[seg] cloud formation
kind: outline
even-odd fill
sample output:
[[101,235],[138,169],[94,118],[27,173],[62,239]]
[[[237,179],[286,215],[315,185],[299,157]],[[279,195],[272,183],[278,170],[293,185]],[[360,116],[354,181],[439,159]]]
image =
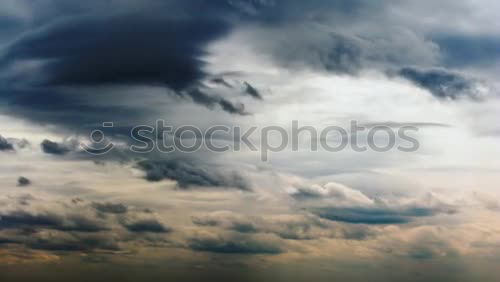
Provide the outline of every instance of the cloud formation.
[[138,162],[138,167],[146,173],[145,178],[149,181],[157,182],[165,179],[176,180],[180,188],[187,188],[191,186],[208,187],[219,187],[234,188],[242,190],[250,190],[249,186],[246,182],[243,177],[234,172],[225,173],[217,171],[214,167],[210,167],[199,164],[197,165],[187,161],[177,160],[162,160],[160,161],[148,160]]
[[292,196],[299,201],[299,205],[303,206],[319,217],[333,221],[357,224],[382,225],[393,224],[403,224],[408,223],[420,217],[430,217],[442,214],[453,214],[457,213],[457,208],[450,204],[445,203],[431,194],[429,194],[409,200],[402,198],[395,200],[381,198],[371,199],[359,191],[337,183],[329,183],[323,186],[317,185],[296,188],[298,189],[292,192]]
[[[366,281],[497,281],[500,229],[494,220],[499,210],[498,184],[498,110],[500,103],[496,92],[499,55],[498,4],[488,0],[468,1],[443,0],[436,3],[427,1],[301,0],[128,0],[124,1],[28,0],[4,0],[0,5],[0,127],[0,154],[0,281],[128,280],[138,276],[146,280],[207,280]],[[125,150],[136,142],[129,134],[136,125],[154,126],[161,119],[176,128],[190,124],[203,130],[218,125],[244,128],[275,125],[287,128],[291,120],[321,128],[357,121],[370,130],[380,126],[395,133],[409,126],[417,128],[411,135],[422,145],[417,152],[356,153],[348,148],[337,153],[311,152],[303,130],[298,150],[275,152],[268,162],[260,162],[259,153],[244,149],[219,153],[202,150],[192,153],[150,151],[142,155]],[[80,142],[101,148],[88,134],[99,128],[114,150],[102,156],[89,155],[80,146]],[[178,134],[150,134],[154,142],[188,141]],[[230,134],[213,137],[219,142],[232,141]],[[323,137],[317,140],[337,144],[337,138]],[[263,142],[263,132],[256,132],[251,137]],[[374,143],[386,141],[387,137],[377,134]],[[29,147],[29,142],[15,137],[24,136],[38,146]],[[341,137],[366,137],[352,132]]]
[[98,211],[103,213],[118,214],[123,214],[128,212],[128,208],[124,204],[104,203],[93,203],[92,206]]
[[70,152],[71,152],[71,148],[68,145],[51,141],[47,139],[45,139],[40,145],[44,153],[54,155],[64,155]]
[[422,70],[408,67],[409,68],[404,68],[399,71],[400,76],[431,92],[436,97],[442,99],[449,99],[454,100],[462,97],[466,97],[474,99],[478,99],[485,95],[486,90],[481,88],[482,86],[477,82],[470,78],[467,78],[460,74],[441,69]]
[[353,240],[365,240],[378,234],[376,230],[366,226],[350,226],[333,223],[311,215],[286,215],[254,216],[249,216],[228,212],[221,211],[205,215],[194,216],[192,219],[193,223],[201,227],[214,227],[249,235],[254,234],[271,234],[285,240],[295,240],[299,241],[306,240],[318,240],[324,238],[346,239]]
[[[133,234],[142,233],[160,234],[169,232],[171,229],[160,223],[153,213],[147,213],[139,209],[132,209],[122,204],[100,203],[96,202],[88,204],[85,200],[72,201],[71,203],[59,202],[51,203],[43,202],[41,198],[29,197],[22,197],[22,201],[11,202],[0,211],[0,245],[11,244],[22,246],[36,250],[61,251],[75,251],[92,252],[100,250],[117,251],[130,248],[129,243],[134,242],[141,244],[143,238],[139,236],[133,236]],[[163,242],[166,238],[160,237],[148,237],[149,241]]]
[[31,182],[28,178],[21,176],[20,178],[19,176],[17,183],[18,181],[18,186],[23,187],[29,186],[31,183]]
[[12,151],[14,150],[14,146],[6,139],[0,135],[0,151]]
[[201,235],[201,236],[190,238],[188,242],[191,249],[198,251],[227,254],[245,254],[249,255],[266,254],[279,254],[284,251],[278,246],[267,240],[257,240],[251,237],[245,236],[235,235],[227,237],[215,235]]

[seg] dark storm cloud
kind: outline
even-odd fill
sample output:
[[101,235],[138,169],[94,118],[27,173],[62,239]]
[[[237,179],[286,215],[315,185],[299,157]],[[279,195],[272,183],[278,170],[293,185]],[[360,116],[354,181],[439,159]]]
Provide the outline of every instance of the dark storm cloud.
[[262,240],[260,241],[247,236],[235,236],[230,238],[216,237],[201,237],[189,239],[188,244],[191,249],[198,251],[226,254],[279,254],[285,251],[271,242]]
[[167,233],[171,231],[171,229],[155,219],[144,219],[129,223],[125,223],[124,225],[129,232],[143,233],[141,232],[162,233]]
[[[162,86],[171,90],[164,92],[186,98],[212,109],[220,109],[231,114],[246,114],[243,107],[217,95],[204,93],[202,83],[208,74],[203,70],[206,64],[203,60],[207,44],[228,34],[234,23],[233,16],[246,14],[225,1],[173,1],[165,2],[149,1],[119,3],[90,1],[86,3],[79,1],[49,1],[42,4],[34,2],[32,19],[37,25],[27,25],[19,37],[5,46],[0,59],[0,68],[4,82],[0,91],[0,99],[5,100],[9,106],[7,112],[42,123],[62,124],[72,129],[108,120],[114,120],[118,116],[125,116],[137,120],[151,111],[139,108],[137,104],[114,106],[115,97],[108,97],[108,93],[94,89],[106,85],[110,87],[135,85]],[[89,89],[83,101],[81,93],[73,93],[79,89]],[[103,101],[98,105],[86,103],[85,99]],[[13,67],[20,65],[28,65],[37,61],[33,67]],[[203,16],[192,12],[204,10]]]
[[51,25],[35,31],[23,37],[10,46],[4,57],[4,64],[19,60],[51,59],[41,70],[45,77],[32,78],[41,84],[50,86],[65,85],[134,84],[164,84],[175,90],[181,90],[202,78],[204,74],[201,69],[204,63],[199,58],[203,53],[203,44],[222,35],[228,30],[227,24],[216,19],[177,17],[168,18],[153,14],[136,15],[106,18],[86,17]]
[[243,190],[249,190],[249,186],[241,176],[233,172],[225,174],[207,166],[197,165],[187,161],[177,160],[161,160],[157,161],[151,160],[140,161],[137,165],[139,168],[146,172],[146,180],[156,182],[166,179],[175,180],[181,188],[187,188],[191,186],[210,187],[222,187],[235,188]]
[[[72,130],[82,130],[87,132],[90,124],[94,129],[96,124],[100,124],[104,121],[115,120],[122,117],[127,117],[136,120],[143,116],[141,110],[132,106],[117,106],[113,104],[116,102],[111,96],[110,101],[96,105],[86,103],[82,103],[81,94],[68,88],[60,89],[43,87],[43,88],[30,87],[25,89],[20,89],[0,88],[0,99],[6,100],[8,106],[5,110],[8,114],[21,117],[43,125],[50,124],[61,125]],[[91,100],[97,98],[98,96],[105,97],[107,93],[93,89],[84,92]]]
[[123,214],[128,212],[128,207],[123,204],[105,203],[93,203],[92,206],[98,211],[104,213],[119,214]]
[[71,152],[71,148],[70,148],[65,144],[54,142],[46,139],[41,143],[41,147],[44,153],[54,155],[64,155],[70,152]]
[[468,79],[463,75],[442,69],[435,69],[425,70],[407,67],[399,71],[400,76],[416,84],[416,85],[429,91],[436,97],[441,99],[448,98],[454,100],[462,97],[479,98],[480,94],[476,88],[477,86],[476,82],[472,79]]
[[[41,3],[30,3],[33,12],[31,25],[19,24],[25,30],[20,37],[6,45],[2,53],[0,65],[5,83],[0,91],[0,97],[8,103],[10,113],[39,122],[62,124],[71,128],[85,124],[93,124],[123,116],[138,120],[151,111],[138,108],[136,104],[113,106],[116,96],[110,97],[103,91],[85,94],[85,99],[102,101],[99,106],[83,102],[79,94],[71,93],[71,90],[106,85],[144,85],[165,86],[173,91],[167,91],[213,109],[220,109],[231,114],[244,115],[248,114],[242,105],[213,93],[207,94],[202,84],[210,75],[206,73],[203,58],[207,44],[224,37],[236,27],[249,24],[254,28],[267,31],[251,43],[260,47],[275,60],[289,67],[311,67],[336,73],[354,75],[364,68],[388,69],[395,66],[432,64],[436,44],[402,28],[403,31],[371,32],[371,27],[377,31],[377,24],[365,25],[366,31],[359,34],[346,28],[358,22],[378,20],[388,2],[334,0],[292,1],[278,0],[156,1],[155,0],[119,2],[105,1],[45,1]],[[257,98],[261,97],[259,91],[247,83],[244,94]],[[221,79],[212,82],[227,86]],[[11,26],[17,22],[7,20]],[[368,20],[365,15],[373,15]]]

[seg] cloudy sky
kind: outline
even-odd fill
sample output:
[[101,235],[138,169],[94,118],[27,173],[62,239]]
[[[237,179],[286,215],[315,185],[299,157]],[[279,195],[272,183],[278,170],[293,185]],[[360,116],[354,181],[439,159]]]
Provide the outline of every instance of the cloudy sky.
[[[95,1],[51,0],[5,0],[0,3],[0,281],[198,281],[203,280],[238,281],[497,281],[500,262],[500,147],[500,84],[497,79],[500,68],[500,3],[490,0],[433,1],[357,0],[113,0]],[[130,152],[130,145],[141,145],[129,133],[138,125],[156,126],[158,119],[175,128],[188,125],[204,131],[216,125],[231,128],[231,132],[220,132],[212,137],[217,145],[230,145],[231,150],[216,153],[205,148],[192,152]],[[352,121],[369,129],[382,126],[395,132],[406,126],[412,126],[411,139],[396,138],[396,147],[381,153],[370,148],[361,153],[349,146],[341,150],[310,150],[313,142],[338,146],[344,138],[365,140],[368,134],[351,131]],[[263,160],[262,144],[278,146],[281,135],[263,136],[262,127],[275,126],[289,132],[294,121],[318,131],[333,126],[347,129],[343,135],[310,137],[305,129],[297,144],[271,153]],[[154,134],[154,144],[196,144],[196,134]],[[115,145],[108,154],[90,155],[83,146],[97,146],[89,135],[97,129],[105,135],[102,141]],[[234,128],[257,128],[250,138],[257,150],[233,140]],[[373,136],[378,145],[391,140],[384,133]],[[412,144],[418,143],[416,150],[399,150]]]

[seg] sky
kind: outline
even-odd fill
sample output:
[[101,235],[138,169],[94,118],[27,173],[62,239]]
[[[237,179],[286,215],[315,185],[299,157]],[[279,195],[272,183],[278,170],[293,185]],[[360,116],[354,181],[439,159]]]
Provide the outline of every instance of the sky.
[[[103,1],[43,0],[5,0],[0,3],[0,281],[239,281],[497,281],[500,262],[500,147],[500,84],[497,79],[500,68],[500,2],[489,0],[434,1],[354,0],[107,0]],[[211,135],[212,146],[230,148],[221,152],[202,146],[197,150],[161,150],[168,146],[193,147],[209,129],[224,127]],[[283,145],[285,133],[293,132],[294,124],[302,128],[294,144]],[[113,148],[100,155],[87,148],[102,149],[109,143]],[[172,127],[167,133],[158,131],[158,121]],[[250,133],[247,140],[234,139],[238,131]],[[351,145],[354,139],[367,148],[361,152]],[[366,130],[358,132],[352,128],[353,122]],[[138,128],[156,128],[147,135]],[[393,142],[387,150],[376,149]],[[178,128],[191,129],[181,134]]]

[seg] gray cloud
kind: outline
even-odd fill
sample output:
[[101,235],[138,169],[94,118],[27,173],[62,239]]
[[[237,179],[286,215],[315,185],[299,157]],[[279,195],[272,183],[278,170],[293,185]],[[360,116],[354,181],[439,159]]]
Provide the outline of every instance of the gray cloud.
[[[377,18],[370,17],[353,23],[352,19],[346,22],[333,18],[329,21],[319,23],[312,20],[303,22],[297,22],[283,27],[279,26],[255,31],[253,42],[264,54],[268,54],[274,61],[287,68],[300,69],[310,69],[331,72],[337,74],[358,76],[363,70],[377,70],[382,72],[403,67],[409,65],[413,65],[425,67],[434,66],[439,63],[439,48],[437,44],[425,38],[422,34],[405,27],[384,26],[384,33],[377,24]],[[373,25],[368,26],[362,25],[373,20]],[[357,24],[361,24],[362,28],[352,28]]]
[[18,186],[23,187],[29,186],[31,183],[31,182],[28,178],[21,176],[20,178],[19,176],[17,183],[18,181]]
[[447,238],[448,234],[443,234],[447,229],[439,227],[424,226],[411,229],[405,232],[406,237],[395,236],[391,236],[381,239],[377,248],[378,249],[383,252],[398,256],[403,256],[420,261],[437,259],[441,259],[445,257],[457,257],[460,252]]
[[232,114],[245,115],[247,114],[244,109],[244,105],[236,105],[226,99],[220,97],[208,95],[203,90],[202,92],[202,88],[198,87],[199,88],[192,89],[185,92],[193,101],[197,103],[209,107],[207,108],[212,108],[217,105],[225,111]]
[[[246,115],[243,106],[215,93],[208,94],[202,83],[209,75],[205,70],[206,63],[203,59],[206,45],[228,34],[234,24],[232,17],[240,11],[225,1],[201,3],[197,1],[174,1],[164,2],[149,0],[140,3],[133,1],[125,3],[97,3],[93,1],[86,3],[50,1],[43,4],[29,4],[38,8],[31,10],[37,25],[24,25],[19,37],[6,44],[0,59],[0,68],[4,83],[0,89],[0,100],[11,105],[7,110],[10,114],[20,116],[42,124],[47,123],[63,125],[72,130],[83,130],[85,125],[116,119],[117,116],[125,116],[138,122],[151,113],[151,109],[144,109],[135,103],[116,105],[107,91],[98,91],[97,88],[117,89],[130,86],[165,87],[165,101],[177,102],[172,97],[181,97],[212,109],[219,109],[231,114]],[[205,11],[203,16],[191,16],[193,9]],[[37,62],[31,67],[17,67],[31,64]],[[82,92],[88,92],[83,99]],[[144,93],[135,93],[139,97]]]
[[248,236],[232,236],[227,238],[218,236],[201,236],[190,238],[187,245],[193,250],[206,252],[226,254],[246,254],[250,255],[255,254],[279,254],[283,252],[283,250],[272,242],[261,240],[257,240]]
[[[71,207],[61,202],[49,203],[29,195],[16,197],[17,201],[10,204],[11,208],[0,212],[0,245],[13,244],[24,246],[28,248],[52,251],[80,251],[91,252],[99,250],[117,251],[129,248],[128,244],[132,243],[146,245],[165,242],[162,234],[169,233],[171,229],[159,221],[151,211],[146,212],[141,209],[130,208],[122,204],[115,204],[94,202],[87,205],[85,200],[80,199],[72,201]],[[125,207],[127,213],[122,212]]]
[[39,249],[53,251],[84,251],[89,252],[98,250],[117,251],[121,250],[121,249],[118,243],[108,236],[104,236],[99,234],[70,234],[69,236],[66,234],[58,234],[61,236],[54,236],[50,239],[40,238],[29,239],[24,243],[32,249]]
[[[264,15],[276,21],[259,19],[268,24],[263,27],[258,24],[252,32],[252,44],[276,62],[288,68],[321,70],[338,74],[358,76],[365,70],[376,70],[382,72],[399,72],[400,75],[429,90],[438,98],[477,97],[482,95],[476,89],[477,81],[457,72],[468,67],[487,64],[494,65],[500,57],[498,52],[499,40],[497,35],[462,35],[453,31],[448,33],[442,30],[436,33],[431,33],[421,26],[415,25],[414,19],[401,18],[391,11],[410,9],[415,6],[406,2],[397,4],[390,1],[383,1],[376,4],[365,1],[356,1],[348,4],[343,1],[316,1],[310,4],[293,2],[286,5],[282,2],[278,1],[269,7],[258,10],[257,14]],[[450,6],[450,15],[469,5],[451,5],[447,3],[443,6]],[[424,4],[419,12],[428,11],[430,6]],[[282,19],[279,15],[295,19],[291,22]],[[418,69],[425,69],[427,74],[414,73]],[[300,16],[291,11],[302,11]]]
[[398,224],[403,224],[408,223],[420,217],[430,217],[442,214],[455,214],[457,210],[451,207],[430,207],[414,205],[399,207],[389,207],[382,205],[381,206],[367,207],[332,207],[312,208],[311,211],[321,217],[329,220],[357,224],[370,224],[375,225]]
[[263,0],[238,0],[228,2],[234,9],[247,16],[247,20],[260,22],[269,25],[283,25],[289,23],[315,20],[319,21],[323,20],[329,16],[335,15],[344,18],[360,15],[363,10],[378,7],[365,1],[355,0],[314,0],[310,1],[288,0],[273,0],[269,1]]
[[205,215],[196,216],[192,218],[193,223],[199,226],[206,227],[216,227],[244,234],[273,234],[282,239],[289,240],[314,240],[324,238],[335,238],[357,240],[364,240],[375,235],[375,231],[367,226],[349,226],[342,224],[333,223],[314,216],[293,215],[295,216],[287,215],[279,216],[275,215],[266,217],[260,216],[246,216],[228,212],[218,212]]
[[[209,91],[203,85],[204,80],[214,76],[206,72],[205,47],[212,42],[222,38],[241,25],[257,30],[249,42],[286,67],[311,68],[342,74],[356,75],[363,69],[394,70],[407,66],[434,67],[440,64],[440,46],[455,46],[446,34],[438,36],[428,36],[413,26],[411,21],[395,25],[392,21],[401,19],[387,13],[391,1],[377,2],[336,0],[294,1],[253,1],[247,0],[202,2],[193,0],[164,2],[149,0],[141,2],[132,1],[118,4],[113,2],[99,3],[91,1],[85,3],[52,1],[42,4],[30,3],[34,25],[18,24],[22,35],[6,45],[1,61],[6,83],[0,90],[2,99],[9,103],[10,113],[40,122],[63,124],[73,129],[84,124],[93,124],[124,115],[136,122],[152,111],[141,109],[135,103],[116,105],[107,91],[96,91],[95,87],[106,85],[110,87],[137,85],[162,86],[170,90],[165,94],[186,98],[212,109],[220,109],[232,114],[247,115],[243,105]],[[243,93],[256,98],[262,97],[256,88],[247,83]],[[471,51],[454,51],[450,48],[441,48],[455,57],[465,58]],[[204,10],[204,16],[192,16],[192,11]],[[229,86],[222,79],[214,79],[215,84]],[[86,88],[87,95],[77,94],[73,92]],[[86,101],[102,101],[97,105]],[[8,23],[16,25],[17,20]]]
[[167,227],[155,219],[143,219],[136,221],[124,224],[124,225],[129,231],[133,232],[137,232],[142,233],[140,232],[162,233],[166,233],[170,232],[170,228]]
[[244,82],[245,89],[245,93],[256,99],[262,99],[262,96],[258,90],[249,83],[248,82]]
[[118,214],[123,214],[128,212],[128,207],[123,204],[105,203],[93,203],[92,206],[98,211],[103,213]]
[[408,223],[418,218],[436,216],[442,214],[454,214],[458,212],[457,207],[441,201],[431,194],[408,199],[398,199],[370,198],[359,191],[337,183],[329,183],[323,186],[316,185],[300,187],[292,193],[292,197],[298,201],[299,206],[303,207],[322,218],[338,222],[342,222],[356,224],[381,225],[392,224],[403,224]]
[[500,58],[500,37],[473,35],[451,34],[442,35],[436,36],[432,39],[437,42],[444,53],[444,61],[447,66],[453,67],[457,67],[483,65],[496,64]]
[[201,165],[201,164],[195,165],[191,162],[179,160],[163,160],[159,161],[151,160],[147,160],[137,163],[138,167],[146,172],[146,179],[149,181],[160,181],[166,179],[176,180],[180,188],[187,188],[191,186],[210,187],[221,187],[236,188],[242,190],[249,190],[249,186],[243,178],[234,172],[224,173],[217,171],[215,168]]
[[14,150],[14,146],[6,139],[0,135],[0,151],[12,151]]
[[221,85],[228,88],[233,88],[233,86],[226,81],[223,77],[216,77],[212,79],[211,78],[210,82],[220,85]]
[[[74,138],[68,138],[61,142],[56,142],[45,139],[40,145],[44,153],[56,156],[68,156],[75,159],[86,160],[93,160],[98,164],[102,161],[108,161],[117,162],[121,164],[134,163],[135,167],[145,172],[145,179],[152,182],[157,182],[168,179],[176,181],[179,187],[183,189],[198,187],[209,187],[232,188],[247,191],[251,190],[249,182],[237,172],[234,169],[228,170],[221,166],[200,161],[192,158],[188,159],[183,154],[175,159],[159,159],[154,155],[139,155],[147,158],[138,162],[134,152],[124,151],[117,147],[113,149],[110,153],[100,156],[91,155],[84,151],[78,149],[79,141]],[[94,208],[103,210],[110,208],[109,212],[114,208],[122,209],[116,206],[109,206],[98,204]]]
[[40,145],[44,153],[54,155],[64,155],[70,152],[71,152],[72,149],[66,144],[54,142],[47,139],[45,139]]
[[[175,124],[188,121],[205,125],[217,122],[229,124],[235,121],[266,121],[266,113],[281,114],[292,104],[294,114],[315,97],[285,96],[295,90],[284,80],[318,72],[357,76],[373,70],[404,78],[440,99],[455,99],[479,96],[473,69],[459,70],[492,62],[497,58],[498,40],[493,37],[430,35],[420,26],[429,24],[432,31],[446,29],[446,22],[432,23],[437,14],[425,14],[412,9],[407,11],[423,21],[418,27],[399,10],[410,2],[347,0],[279,0],[91,1],[55,0],[35,1],[11,1],[30,8],[23,18],[7,9],[8,18],[0,17],[0,107],[7,113],[64,133],[86,130],[107,121],[124,121],[124,126],[106,131],[116,144],[129,144],[127,133],[132,125],[147,124],[158,118],[172,119]],[[434,196],[419,198],[410,186],[396,184],[399,189],[387,189],[384,184],[369,180],[355,180],[370,186],[363,191],[337,185],[299,187],[287,198],[283,191],[301,175],[322,176],[316,179],[340,179],[387,171],[371,155],[358,159],[340,155],[336,166],[331,160],[327,166],[318,155],[304,162],[280,161],[269,164],[269,171],[251,168],[248,174],[255,178],[255,193],[224,193],[159,191],[153,195],[141,195],[133,200],[130,193],[141,193],[145,186],[124,193],[114,191],[115,181],[111,186],[93,190],[52,188],[38,162],[19,164],[28,157],[20,154],[2,154],[17,159],[5,161],[8,176],[4,182],[11,187],[21,172],[40,179],[36,189],[12,189],[13,193],[31,192],[72,194],[73,203],[63,204],[52,198],[45,201],[26,195],[10,198],[0,209],[0,250],[13,247],[53,251],[71,251],[79,253],[133,251],[163,243],[172,235],[180,246],[191,250],[220,254],[236,254],[227,260],[241,259],[247,267],[242,279],[266,278],[261,271],[269,261],[239,255],[273,255],[297,248],[304,252],[304,270],[327,269],[311,280],[332,279],[334,271],[341,272],[339,280],[365,274],[352,273],[344,267],[356,269],[374,257],[384,259],[377,251],[382,251],[391,260],[399,254],[418,260],[427,260],[456,254],[441,230],[408,236],[405,231],[426,222],[442,222],[444,217],[458,212],[457,206]],[[182,188],[231,188],[243,191],[251,191],[247,175],[234,172],[234,162],[250,162],[249,154],[236,154],[218,159],[218,166],[208,161],[209,156],[201,153],[192,158],[182,155],[173,160],[162,160],[158,153],[143,155],[137,165],[147,181],[173,180]],[[234,83],[229,76],[211,74],[208,70],[235,66],[232,55],[239,45],[258,56],[267,56],[282,68],[268,77],[250,63],[245,77]],[[149,209],[133,206],[143,201],[158,206],[165,205],[198,212],[187,229],[202,230],[195,236],[183,235],[183,226],[171,225]],[[274,87],[246,82],[249,77],[263,77],[285,90],[267,101],[261,116],[243,118],[229,115],[249,115],[247,109],[238,100],[262,99],[263,89]],[[46,140],[40,146],[46,154],[88,160],[71,143]],[[186,264],[189,270],[206,268],[209,274],[228,267],[223,260],[203,264],[204,254],[174,261],[175,266]],[[216,51],[217,66],[209,67],[207,48],[234,30],[242,32],[220,45],[231,48]],[[273,260],[272,277],[286,277],[302,271],[295,264],[276,269]],[[133,156],[117,149],[102,160],[136,162]],[[445,127],[437,123],[401,123],[397,121],[364,125]],[[17,141],[0,137],[0,151],[16,151],[21,146]],[[418,7],[437,10],[445,17],[450,12],[445,4],[416,3]],[[131,200],[134,205],[117,202],[99,202],[99,197]],[[144,251],[122,258],[126,269]],[[405,261],[405,275],[412,273],[410,280],[422,280]],[[368,111],[390,108],[390,100],[380,105],[368,105]],[[87,166],[79,165],[75,181],[85,178]],[[496,211],[499,205],[487,198],[482,205]],[[186,224],[186,215],[171,214],[179,225]],[[334,249],[333,261],[315,258]],[[388,280],[397,276],[390,271],[373,279]],[[150,273],[150,262],[141,258],[141,270]],[[462,28],[467,17],[458,12],[457,28]],[[286,184],[276,181],[284,170],[297,172],[286,174]],[[434,116],[453,119],[457,110]],[[221,207],[242,212],[211,213]],[[378,100],[368,95],[353,105]],[[378,240],[389,233],[397,234],[382,244]],[[106,184],[99,179],[86,180],[99,187]],[[380,83],[396,93],[398,85]],[[173,196],[166,201],[152,198],[157,195]],[[115,168],[90,169],[102,174]],[[340,115],[346,118],[354,112],[341,110]],[[151,270],[151,281],[161,276]],[[321,106],[312,115],[324,115]],[[225,112],[220,116],[204,108]],[[406,113],[404,109],[390,114],[396,116]],[[382,78],[369,76],[370,84]],[[405,170],[405,174],[417,175],[415,170]],[[0,271],[0,279],[11,274]],[[20,180],[17,184],[24,185],[30,180]],[[487,238],[485,230],[477,238]],[[163,254],[154,250],[155,259]],[[417,109],[427,106],[418,102]],[[439,103],[438,110],[448,105]],[[465,128],[455,130],[460,135]],[[390,266],[397,269],[399,262]]]
[[403,224],[410,222],[414,217],[431,216],[436,214],[437,212],[431,209],[419,208],[403,210],[396,210],[380,208],[366,208],[362,207],[356,208],[355,207],[349,208],[344,208],[327,207],[323,208],[319,208],[311,210],[320,217],[330,220],[349,223],[358,224]]
[[75,214],[64,215],[60,215],[56,213],[50,212],[34,213],[21,210],[13,210],[15,211],[5,212],[0,215],[1,218],[0,223],[0,228],[7,228],[38,227],[64,231],[94,232],[106,230],[108,229],[103,222],[88,216]]
[[[284,30],[284,34],[280,35],[269,34],[269,36],[276,36],[276,41],[266,41],[262,44],[274,44],[270,46],[265,47],[270,48],[274,58],[280,63],[288,67],[298,68],[311,67],[315,69],[324,70],[336,73],[345,74],[355,74],[362,68],[363,62],[362,54],[363,50],[359,43],[353,38],[349,36],[337,33],[320,30],[305,34],[302,38],[284,37],[288,32],[292,33],[293,31]],[[315,28],[314,26],[299,26],[294,29],[310,30]],[[279,33],[279,30],[273,32]],[[289,47],[284,48],[285,45]]]
[[444,69],[432,69],[426,70],[408,67],[400,70],[399,75],[404,78],[429,91],[436,97],[441,99],[448,98],[454,100],[462,97],[475,98],[481,98],[481,93],[478,89],[478,83],[472,79],[457,73],[451,72]]
[[228,28],[227,24],[215,18],[199,17],[194,18],[166,16],[162,13],[153,13],[146,16],[128,13],[128,15],[113,15],[111,19],[98,16],[77,17],[73,20],[50,25],[34,31],[11,44],[4,58],[4,63],[9,63],[14,60],[39,59],[53,58],[53,62],[44,65],[43,69],[47,76],[35,79],[46,85],[86,85],[124,83],[128,84],[139,83],[168,85],[172,89],[181,90],[203,77],[201,69],[203,63],[198,57],[203,54],[203,44],[224,34]]

